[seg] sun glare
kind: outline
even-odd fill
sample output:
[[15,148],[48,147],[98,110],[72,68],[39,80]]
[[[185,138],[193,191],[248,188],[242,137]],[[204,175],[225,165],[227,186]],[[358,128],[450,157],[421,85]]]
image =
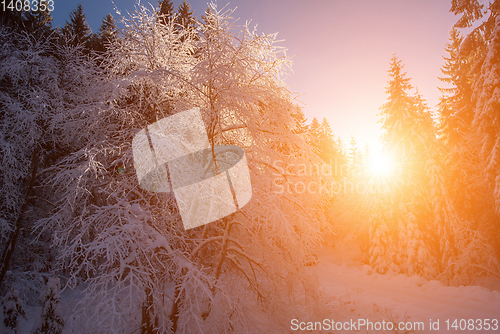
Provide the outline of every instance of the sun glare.
[[382,153],[378,152],[380,153],[375,153],[371,156],[370,163],[370,169],[373,174],[380,176],[386,176],[391,172],[392,166],[392,162],[390,158],[387,154]]

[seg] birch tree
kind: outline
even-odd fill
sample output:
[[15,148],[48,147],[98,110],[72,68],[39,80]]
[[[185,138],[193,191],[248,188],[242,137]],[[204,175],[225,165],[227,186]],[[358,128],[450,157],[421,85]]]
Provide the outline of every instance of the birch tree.
[[[176,20],[160,23],[154,11],[141,7],[122,20],[121,36],[109,45],[106,58],[106,76],[87,77],[84,85],[90,97],[68,112],[56,127],[76,148],[73,153],[58,160],[56,170],[44,179],[45,185],[53,188],[57,198],[57,207],[48,218],[39,221],[39,228],[53,231],[55,245],[69,277],[68,286],[76,286],[82,279],[86,284],[86,297],[79,308],[92,332],[122,332],[140,330],[146,333],[240,332],[287,331],[291,314],[297,314],[299,307],[318,305],[315,279],[304,272],[304,265],[311,263],[321,230],[325,228],[324,210],[328,193],[320,191],[327,178],[315,173],[299,176],[291,166],[320,164],[319,158],[301,136],[293,132],[297,106],[280,78],[290,63],[283,50],[276,47],[276,35],[260,35],[247,26],[238,32],[231,23],[230,11],[221,11],[214,4],[197,30],[177,29]],[[202,227],[184,231],[174,195],[170,193],[151,193],[140,188],[134,171],[131,146],[133,137],[147,125],[193,107],[201,109],[210,145],[236,145],[244,149],[250,170],[253,193],[252,200],[237,213]],[[256,320],[260,315],[275,319],[275,328],[261,327]],[[295,186],[298,179],[307,182],[318,194],[313,196]],[[85,131],[78,131],[72,126],[79,126]]]

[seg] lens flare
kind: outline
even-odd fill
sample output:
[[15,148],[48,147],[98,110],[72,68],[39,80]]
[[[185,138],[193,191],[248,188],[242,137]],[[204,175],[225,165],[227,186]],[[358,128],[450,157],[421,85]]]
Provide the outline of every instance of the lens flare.
[[372,174],[379,176],[387,176],[390,174],[393,167],[393,163],[391,157],[384,153],[380,152],[372,155],[370,161],[369,167]]

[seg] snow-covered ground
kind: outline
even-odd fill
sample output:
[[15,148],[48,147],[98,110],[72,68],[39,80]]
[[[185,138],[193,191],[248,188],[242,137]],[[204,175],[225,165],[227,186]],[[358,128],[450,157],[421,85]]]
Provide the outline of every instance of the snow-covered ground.
[[[304,309],[302,314],[297,314],[297,319],[291,319],[289,333],[479,333],[500,333],[500,279],[484,280],[480,286],[467,286],[451,287],[434,280],[430,281],[418,276],[409,277],[404,275],[375,273],[370,267],[353,260],[357,253],[345,245],[339,245],[335,248],[328,246],[319,251],[319,261],[317,265],[307,267],[307,270],[313,271],[319,279],[321,293],[324,298],[317,303],[324,303],[315,310]],[[36,327],[35,320],[40,317],[41,307],[27,307],[27,317],[21,320],[19,333],[30,333]],[[67,317],[82,295],[77,291],[63,293],[63,312]],[[270,333],[282,332],[282,328],[274,328],[268,322],[254,325]],[[64,333],[72,332],[70,326],[65,326]],[[5,328],[0,323],[0,333],[4,333]]]
[[[312,314],[291,323],[291,329],[300,329],[293,332],[298,332],[302,329],[313,328],[316,324],[316,332],[330,333],[337,332],[354,333],[494,333],[500,333],[500,280],[491,280],[480,286],[468,286],[452,287],[446,286],[437,281],[429,281],[418,276],[392,275],[374,273],[369,266],[364,266],[352,260],[338,248],[327,247],[320,252],[320,260],[318,265],[309,270],[315,270],[321,281],[321,291],[327,300],[326,311],[333,314],[319,317]],[[331,320],[342,321],[344,330],[338,331],[331,330],[332,326]],[[397,329],[402,321],[403,330]],[[367,328],[369,321],[374,328]],[[367,326],[358,326],[366,322]],[[389,326],[388,321],[395,324]]]

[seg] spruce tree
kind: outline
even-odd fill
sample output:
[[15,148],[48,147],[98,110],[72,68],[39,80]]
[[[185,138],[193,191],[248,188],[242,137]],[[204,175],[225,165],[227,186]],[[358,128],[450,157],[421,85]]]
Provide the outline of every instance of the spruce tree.
[[444,175],[446,186],[449,191],[456,206],[466,212],[470,206],[466,190],[468,181],[467,172],[469,161],[467,152],[463,148],[468,146],[467,141],[468,134],[471,130],[471,126],[474,115],[474,104],[472,100],[472,87],[475,77],[474,70],[480,57],[478,49],[469,50],[468,45],[471,41],[465,42],[465,37],[461,35],[458,29],[454,28],[450,32],[450,41],[444,46],[448,56],[444,57],[445,63],[441,71],[444,75],[440,80],[451,87],[447,88],[440,88],[442,95],[438,108],[440,120],[440,141],[449,154],[444,158],[445,168],[448,172]]
[[320,146],[321,140],[320,135],[321,137],[321,126],[317,118],[313,118],[310,125],[309,126],[309,132],[308,130],[309,136],[310,144],[317,149],[318,155],[320,151]]
[[3,319],[4,325],[7,329],[8,333],[15,333],[18,325],[20,316],[26,318],[26,313],[25,313],[22,301],[19,297],[19,290],[10,288],[6,295],[2,298],[3,310]]
[[330,125],[327,119],[323,117],[320,127],[320,156],[325,163],[330,163],[334,158],[335,151],[334,148],[334,138],[332,130]]
[[333,145],[335,153],[334,157],[332,160],[333,164],[332,167],[334,171],[334,174],[337,180],[341,179],[343,177],[347,175],[343,175],[344,171],[344,166],[347,166],[348,160],[347,153],[346,155],[344,144],[339,135],[338,137],[333,140]]
[[358,147],[357,142],[354,136],[352,135],[351,134],[350,147],[349,156],[350,168],[350,172],[356,174],[359,172],[361,156],[361,153]]
[[[46,0],[41,0],[39,4],[45,2],[46,7],[45,10],[25,11],[9,10],[9,9],[0,11],[0,25],[11,28],[15,31],[24,31],[30,34],[34,34],[37,38],[43,35],[46,37],[51,33],[51,27],[52,17],[49,10],[49,5]],[[15,2],[10,4],[16,4]]]
[[[385,89],[389,100],[381,107],[382,127],[385,131],[383,137],[384,151],[388,152],[399,166],[397,173],[386,182],[388,193],[382,195],[380,203],[374,206],[374,210],[379,212],[378,218],[373,220],[373,227],[372,236],[378,236],[377,240],[386,240],[384,246],[388,255],[388,264],[379,267],[381,271],[389,269],[409,273],[424,273],[427,277],[435,274],[436,265],[431,247],[429,238],[422,237],[432,232],[426,221],[432,217],[432,213],[428,209],[429,178],[425,168],[427,160],[435,154],[436,149],[434,124],[425,101],[417,92],[412,94],[410,80],[403,71],[403,64],[394,55],[390,62],[389,82]],[[379,264],[380,259],[372,255],[372,260]],[[371,248],[382,247],[372,241]]]
[[118,29],[115,21],[112,15],[108,14],[102,21],[102,23],[99,29],[99,32],[101,36],[102,41],[106,44],[108,44],[113,43],[117,36],[117,31]]
[[[488,223],[478,227],[486,237],[494,244],[496,249],[500,252],[500,244],[497,237],[500,233],[500,134],[500,19],[500,14],[496,18],[495,28],[491,36],[493,38],[489,42],[488,52],[482,65],[480,74],[474,84],[473,101],[475,105],[474,118],[472,126],[473,130],[469,136],[474,154],[480,158],[480,177],[475,182],[481,186],[473,188],[475,193],[474,197],[477,201],[474,207],[480,207],[484,215],[488,217]],[[490,198],[495,200],[493,205],[488,205]]]
[[331,127],[327,119],[325,118],[324,117],[321,123],[321,131],[324,138],[331,141],[333,139],[333,135]]
[[445,47],[445,51],[449,54],[445,58],[445,64],[441,70],[444,75],[440,80],[444,83],[450,85],[450,88],[440,88],[443,95],[440,102],[439,107],[442,124],[441,128],[443,138],[449,146],[451,148],[461,144],[461,140],[469,128],[473,118],[472,91],[472,83],[473,78],[471,73],[473,64],[472,59],[464,55],[460,55],[460,48],[463,42],[464,38],[455,27],[450,33],[450,41]]
[[365,143],[364,151],[362,153],[362,163],[364,167],[365,171],[366,170],[369,164],[371,155],[371,151],[370,147],[368,143]]
[[386,87],[387,101],[380,109],[381,122],[384,133],[382,137],[385,151],[390,153],[400,168],[399,179],[407,188],[406,195],[413,196],[413,190],[418,188],[414,186],[419,183],[419,179],[424,173],[424,166],[427,156],[435,137],[435,131],[433,121],[425,101],[418,93],[411,93],[412,87],[410,80],[403,71],[403,63],[394,56],[391,60],[389,74],[389,82]]
[[8,27],[15,30],[21,30],[24,25],[23,23],[24,19],[22,13],[17,11],[5,10],[6,11],[2,10],[0,12],[0,24],[3,26]]
[[158,18],[158,21],[160,24],[167,25],[171,23],[174,16],[174,6],[171,0],[161,0],[163,1],[158,1],[158,10],[157,14]]
[[[25,20],[24,25],[29,33],[34,33],[39,35],[42,34],[46,36],[50,33],[52,26],[51,22],[53,21],[51,13],[49,10],[49,5],[46,0],[44,0],[45,4],[45,10],[29,11],[23,13]],[[38,6],[40,7],[40,3]]]
[[[465,62],[465,68],[468,72],[466,88],[456,92],[457,98],[468,102],[468,116],[471,121],[469,129],[464,129],[465,134],[454,146],[450,160],[450,166],[452,167],[450,192],[455,205],[460,209],[460,214],[469,224],[458,225],[459,229],[454,248],[459,251],[448,273],[456,282],[459,278],[461,283],[470,281],[483,271],[478,269],[477,265],[491,272],[498,271],[500,248],[499,238],[500,204],[500,179],[499,175],[500,131],[498,124],[499,120],[500,100],[498,92],[500,88],[500,18],[500,0],[492,0],[487,7],[478,1],[468,0],[453,0],[451,12],[461,16],[454,27],[461,28],[475,27],[463,39],[458,50],[458,59]],[[461,109],[446,106],[451,110],[446,112],[457,114]]]
[[71,45],[86,45],[89,41],[91,37],[91,30],[86,20],[86,16],[83,12],[83,7],[80,3],[75,10],[70,13],[70,22],[66,21],[66,23],[63,29],[63,33],[69,38],[71,38]]
[[292,115],[294,118],[296,122],[296,124],[293,130],[295,133],[300,134],[307,133],[309,128],[310,127],[306,124],[307,120],[302,110],[298,108]]
[[383,144],[395,155],[399,161],[404,161],[410,158],[411,154],[411,146],[409,142],[411,140],[415,123],[417,118],[414,106],[414,100],[408,92],[413,88],[410,83],[410,80],[403,71],[403,63],[394,55],[391,60],[389,73],[390,79],[385,91],[388,96],[388,101],[382,106],[380,115],[382,124],[382,129],[385,130],[383,137]]
[[59,294],[60,288],[60,282],[59,278],[52,277],[48,280],[45,291],[43,291],[41,298],[43,306],[42,310],[41,319],[41,323],[35,332],[35,334],[59,334],[62,332],[64,325],[64,321],[61,315],[60,306],[60,298]]
[[175,20],[177,25],[183,29],[187,30],[194,29],[196,21],[196,19],[194,18],[192,9],[188,2],[184,0],[179,6],[177,10],[177,15]]
[[115,21],[112,15],[108,14],[107,16],[103,18],[102,23],[99,29],[99,33],[93,35],[90,44],[92,49],[98,52],[102,53],[106,51],[109,45],[113,43],[117,37],[118,29]]

